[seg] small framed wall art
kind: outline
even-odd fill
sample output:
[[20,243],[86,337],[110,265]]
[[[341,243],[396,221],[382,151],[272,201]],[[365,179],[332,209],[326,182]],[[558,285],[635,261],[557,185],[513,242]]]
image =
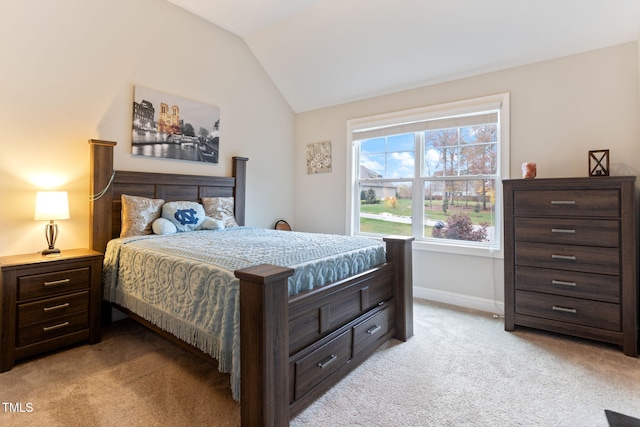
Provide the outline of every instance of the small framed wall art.
[[331,141],[325,141],[309,144],[307,146],[306,157],[308,174],[313,174],[331,172],[332,168],[332,154]]

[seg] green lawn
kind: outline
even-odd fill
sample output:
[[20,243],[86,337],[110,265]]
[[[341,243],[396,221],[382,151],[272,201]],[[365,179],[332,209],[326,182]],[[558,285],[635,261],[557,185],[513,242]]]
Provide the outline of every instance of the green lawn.
[[396,235],[411,236],[411,224],[398,223],[366,218],[360,218],[360,231],[362,232],[375,233],[389,235]]
[[[459,212],[463,212],[469,215],[474,224],[487,223],[492,223],[492,213],[490,209],[484,211],[474,212],[475,202],[466,204],[462,201],[456,205],[450,205],[446,213],[442,209],[442,201],[425,201],[425,220],[447,222],[448,218],[452,213]],[[411,224],[406,224],[367,218],[360,218],[360,231],[382,234],[411,235]],[[361,204],[360,208],[362,213],[377,214],[387,213],[393,215],[400,216],[411,217],[411,200],[403,199],[399,199],[395,208],[382,203],[376,204]],[[425,235],[430,237],[432,226],[425,226]]]

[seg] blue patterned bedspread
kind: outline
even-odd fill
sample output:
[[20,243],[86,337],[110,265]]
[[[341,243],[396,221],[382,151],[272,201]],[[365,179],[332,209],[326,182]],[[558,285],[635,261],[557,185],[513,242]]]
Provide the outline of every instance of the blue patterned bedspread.
[[294,272],[288,283],[290,296],[322,286],[358,273],[385,262],[384,244],[374,239],[333,235],[283,231],[244,227],[238,227],[215,231],[200,231],[163,235],[141,236],[117,239],[109,242],[105,256],[103,276],[105,300],[119,304],[217,359],[220,371],[231,373],[231,386],[234,398],[239,401],[240,352],[238,279],[232,274],[235,270],[266,263],[293,268]]

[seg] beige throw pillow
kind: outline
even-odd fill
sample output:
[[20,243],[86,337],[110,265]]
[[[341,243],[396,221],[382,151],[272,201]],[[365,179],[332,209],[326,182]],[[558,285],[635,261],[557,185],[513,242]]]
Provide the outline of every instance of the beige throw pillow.
[[122,209],[121,232],[120,237],[127,237],[152,234],[152,222],[161,216],[161,208],[164,203],[164,199],[153,199],[137,196],[132,196],[123,194],[121,197],[122,205]]

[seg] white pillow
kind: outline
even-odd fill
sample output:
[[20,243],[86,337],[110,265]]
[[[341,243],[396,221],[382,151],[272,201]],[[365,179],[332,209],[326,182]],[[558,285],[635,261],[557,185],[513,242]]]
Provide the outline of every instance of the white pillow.
[[162,210],[162,217],[172,222],[176,227],[178,232],[191,231],[198,229],[204,220],[205,216],[205,212],[203,206],[197,202],[179,201],[174,202],[168,202],[163,205]]
[[177,227],[170,220],[161,217],[153,221],[152,225],[152,229],[154,233],[160,235],[169,234],[173,234],[177,232]]
[[234,197],[202,197],[201,200],[207,216],[223,221],[225,228],[236,227],[238,226],[234,216]]
[[224,223],[222,220],[212,218],[208,216],[206,216],[203,221],[199,228],[199,229],[204,230],[221,230],[225,228]]

